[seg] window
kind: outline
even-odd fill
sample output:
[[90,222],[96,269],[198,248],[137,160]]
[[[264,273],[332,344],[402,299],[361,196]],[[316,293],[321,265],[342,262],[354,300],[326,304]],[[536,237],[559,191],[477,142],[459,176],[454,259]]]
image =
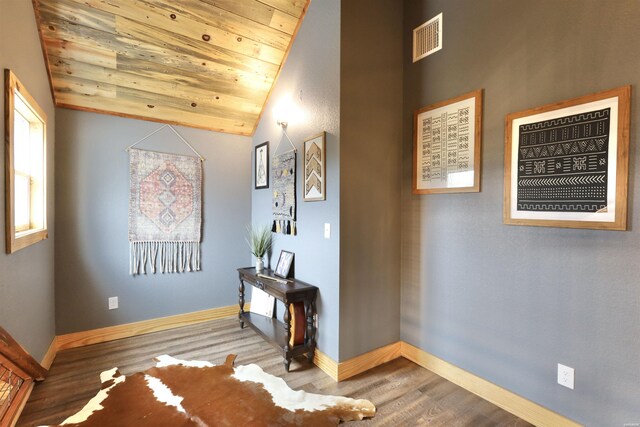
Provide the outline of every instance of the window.
[[5,159],[6,231],[6,253],[11,253],[47,238],[46,209],[46,115],[33,98],[10,70],[5,70],[5,131],[8,137]]

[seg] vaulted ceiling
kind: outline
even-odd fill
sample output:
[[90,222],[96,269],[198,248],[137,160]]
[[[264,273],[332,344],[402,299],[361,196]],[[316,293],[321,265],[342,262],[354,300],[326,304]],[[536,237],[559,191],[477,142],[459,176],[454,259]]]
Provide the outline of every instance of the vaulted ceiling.
[[309,0],[33,0],[54,97],[57,106],[182,125],[244,135],[252,134],[308,6]]

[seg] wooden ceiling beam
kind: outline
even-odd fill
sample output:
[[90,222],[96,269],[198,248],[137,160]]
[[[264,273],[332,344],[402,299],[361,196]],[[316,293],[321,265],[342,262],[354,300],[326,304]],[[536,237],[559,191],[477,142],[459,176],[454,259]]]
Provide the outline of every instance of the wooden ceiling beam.
[[228,11],[237,15],[245,17],[251,20],[269,27],[283,32],[289,35],[293,34],[298,23],[298,18],[260,2],[256,0],[255,1],[249,0],[244,1],[232,0],[200,0],[203,2]]
[[67,0],[37,0],[37,6],[41,16],[47,23],[50,17],[61,17],[74,25],[83,26],[106,32],[115,33],[115,16],[111,13],[103,12],[99,10],[90,8],[80,4]]
[[[59,93],[58,106],[83,111],[87,111],[130,118],[154,121],[154,122],[186,126],[202,129],[248,136],[252,134],[255,123],[247,124],[234,120],[206,116],[185,112],[161,105],[150,107],[131,100],[121,99],[118,103],[114,103],[112,99],[98,96],[84,96],[79,100],[77,95],[66,93]],[[153,115],[149,111],[153,109]]]
[[[146,108],[153,109],[160,106],[195,115],[200,115],[212,118],[223,118],[246,124],[252,122],[257,117],[257,113],[250,113],[239,110],[235,111],[223,108],[212,103],[196,102],[163,94],[158,91],[154,92],[147,92],[142,90],[84,79],[80,77],[52,72],[55,87],[57,91],[70,95],[75,95],[80,98],[95,97],[108,98],[117,97],[121,100],[127,100],[138,104],[142,109]],[[155,110],[150,113],[157,117]]]
[[216,6],[210,3],[206,3],[199,0],[182,0],[179,2],[167,2],[164,0],[139,0],[143,1],[151,7],[156,7],[169,13],[175,14],[177,21],[181,16],[200,23],[212,26],[240,37],[264,44],[284,52],[287,48],[291,38],[290,35],[253,20],[248,17],[243,17]]
[[310,0],[110,0],[33,0],[52,90],[57,106],[245,135],[252,134],[279,73]]
[[196,83],[180,81],[175,79],[167,79],[166,75],[149,70],[145,73],[139,73],[135,67],[129,72],[111,69],[50,55],[51,72],[55,74],[58,80],[64,80],[68,75],[86,79],[89,75],[92,80],[99,83],[125,87],[151,93],[158,92],[199,105],[216,106],[222,110],[242,110],[256,115],[260,113],[262,105],[253,101],[228,95],[212,93],[198,88]]
[[302,15],[305,8],[308,3],[308,0],[259,0],[260,2],[279,10],[288,14],[298,19]]
[[[209,45],[204,42],[191,39],[174,33],[164,32],[161,40],[157,40],[157,32],[142,24],[119,17],[116,22],[126,22],[126,30],[120,27],[119,38],[126,37],[128,41],[138,42],[138,47],[153,46],[173,53],[178,56],[186,55],[196,59],[195,65],[202,64],[202,62],[219,64],[227,68],[255,75],[259,78],[267,77],[271,78],[277,72],[278,66],[258,59],[250,58],[229,50]],[[202,72],[206,72],[207,64],[203,64]]]
[[[190,56],[188,52],[177,52],[148,44],[140,44],[136,47],[134,39],[126,39],[109,33],[105,33],[86,27],[77,27],[70,28],[70,23],[52,18],[49,25],[43,32],[43,36],[47,49],[51,49],[51,53],[61,57],[113,68],[121,68],[117,60],[118,56],[129,59],[129,64],[136,60],[139,67],[154,67],[163,69],[177,79],[187,72],[197,73],[209,85],[219,84],[222,92],[229,94],[242,91],[246,96],[255,97],[257,93],[266,93],[272,82],[271,78],[266,75],[257,76],[213,61],[209,58],[195,57]],[[109,48],[115,57],[105,58],[104,54]],[[91,47],[96,48],[93,52]],[[64,42],[60,43],[61,38]]]
[[[209,24],[202,23],[184,16],[179,16],[168,6],[162,8],[137,0],[130,0],[118,2],[107,0],[67,0],[77,3],[81,7],[85,5],[93,8],[149,26],[159,32],[157,37],[160,37],[161,33],[167,31],[186,36],[195,40],[202,40],[212,45],[216,45],[226,49],[275,64],[279,64],[283,58],[285,49],[277,49],[267,45],[221,29]],[[64,1],[62,0],[39,0],[43,1]]]
[[49,57],[54,56],[68,58],[66,59],[87,62],[102,67],[115,70],[117,67],[117,53],[110,50],[104,49],[94,46],[89,46],[75,43],[71,41],[51,38],[43,38]]
[[[120,38],[127,43],[129,49],[136,49],[140,46],[149,46],[172,50],[177,54],[187,51],[189,55],[208,61],[214,61],[236,69],[272,76],[278,71],[278,65],[253,58],[213,45],[202,40],[198,40],[160,29],[102,12],[74,2],[74,0],[55,0],[55,7],[51,7],[51,2],[41,4],[40,14],[47,23],[43,29],[51,37],[57,37],[61,38],[78,33],[82,34],[87,32],[84,28],[105,32],[119,37],[115,39],[111,37],[107,42],[105,48],[118,42]],[[91,32],[87,42],[93,44],[100,44],[103,36],[99,33]],[[100,15],[103,19],[84,19],[80,25],[77,16],[86,16],[92,13]],[[65,27],[67,33],[57,36],[52,35],[55,30],[55,23]],[[117,30],[117,21],[124,21],[126,29],[120,28],[120,34]]]

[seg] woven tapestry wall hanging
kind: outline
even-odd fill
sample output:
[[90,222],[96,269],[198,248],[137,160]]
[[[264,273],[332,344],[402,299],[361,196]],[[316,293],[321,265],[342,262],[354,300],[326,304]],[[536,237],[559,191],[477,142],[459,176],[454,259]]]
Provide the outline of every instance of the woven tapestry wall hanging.
[[274,155],[272,162],[273,191],[272,204],[272,210],[274,219],[272,229],[273,232],[291,235],[296,235],[296,190],[295,186],[296,170],[296,155],[295,151],[291,151],[278,155]]
[[161,273],[200,271],[201,209],[202,166],[200,160],[194,157],[131,149],[130,154],[129,240],[130,244],[130,275],[145,274],[148,262],[152,273],[156,272],[158,262]]

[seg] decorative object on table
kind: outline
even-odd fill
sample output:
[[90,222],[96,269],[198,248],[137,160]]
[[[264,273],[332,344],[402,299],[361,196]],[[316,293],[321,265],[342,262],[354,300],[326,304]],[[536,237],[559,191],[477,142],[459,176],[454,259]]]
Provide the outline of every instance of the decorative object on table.
[[257,145],[254,150],[255,155],[254,156],[255,161],[254,168],[254,189],[264,189],[269,187],[269,142],[264,142],[264,143]]
[[507,115],[505,137],[505,157],[504,220],[505,224],[596,229],[626,230],[629,147],[630,101],[631,87],[625,86],[610,90]]
[[304,141],[304,201],[319,201],[327,199],[325,191],[326,185],[326,132],[322,133]]
[[249,311],[272,319],[275,305],[275,297],[272,296],[261,290],[257,288],[252,287],[251,303]]
[[414,115],[413,193],[420,194],[473,192],[480,192],[481,147],[482,129],[482,108],[483,90],[478,90],[419,109]]
[[152,272],[156,273],[156,265],[159,260],[161,273],[200,271],[201,206],[202,165],[200,158],[133,149],[129,149],[130,158],[129,240],[130,244],[130,274],[146,274],[146,265],[148,261]]
[[207,425],[337,425],[341,422],[358,420],[375,415],[376,407],[369,400],[308,393],[291,389],[283,379],[267,373],[255,364],[234,366],[236,355],[231,354],[226,357],[225,364],[217,366],[207,361],[190,361],[180,360],[167,355],[157,356],[155,367],[125,377],[115,368],[102,372],[100,376],[102,387],[95,397],[91,398],[82,409],[64,421],[64,425],[71,424],[79,426],[98,425],[126,425],[142,427],[164,425],[178,426]]
[[292,262],[294,257],[294,253],[287,251],[281,250],[281,251],[274,275],[287,279],[288,277]]
[[267,224],[263,226],[247,226],[247,236],[245,239],[250,248],[251,252],[256,258],[256,271],[261,272],[264,267],[264,256],[271,248],[273,243],[273,239],[270,228]]
[[296,152],[292,150],[280,155],[274,155],[272,162],[272,174],[273,186],[272,208],[274,220],[272,227],[273,232],[291,235],[296,235],[296,190],[295,186],[296,180]]
[[291,336],[289,342],[289,346],[292,347],[303,344],[304,342],[306,328],[307,326],[305,316],[305,309],[303,300],[289,304],[289,312],[291,324]]

